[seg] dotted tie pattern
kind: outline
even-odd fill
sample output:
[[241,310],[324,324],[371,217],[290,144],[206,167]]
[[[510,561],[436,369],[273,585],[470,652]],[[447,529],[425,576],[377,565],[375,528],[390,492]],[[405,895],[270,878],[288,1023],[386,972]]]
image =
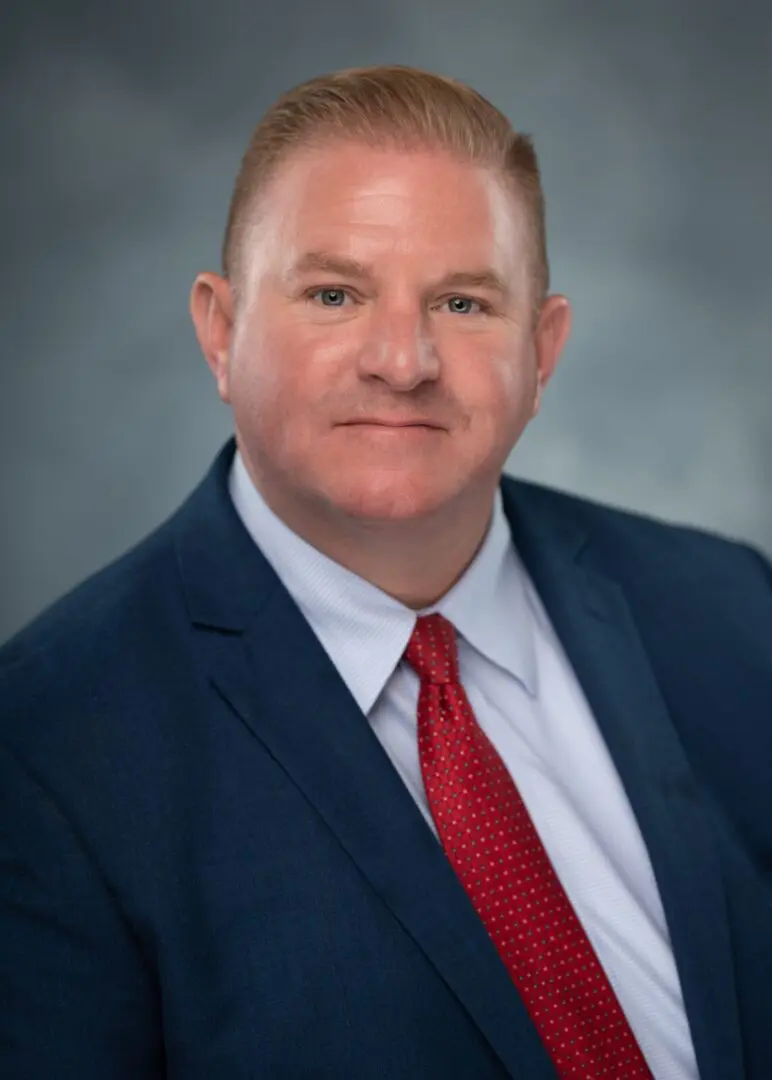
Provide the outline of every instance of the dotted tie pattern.
[[477,722],[459,679],[455,629],[442,615],[419,616],[404,657],[419,675],[418,730],[419,759],[428,800],[444,850],[501,956],[550,1055],[560,1077],[575,1080],[652,1080],[650,1071],[601,964],[553,868],[524,803],[500,756]]

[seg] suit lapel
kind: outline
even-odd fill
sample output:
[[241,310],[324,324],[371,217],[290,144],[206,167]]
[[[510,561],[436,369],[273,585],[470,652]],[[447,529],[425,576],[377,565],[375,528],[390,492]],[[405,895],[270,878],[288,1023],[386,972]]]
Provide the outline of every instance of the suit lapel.
[[477,1023],[514,1078],[552,1080],[555,1074],[505,969],[442,850],[369,725],[304,619],[287,597],[277,590],[241,642],[232,642],[211,673],[219,690],[304,794],[371,885],[442,976]]
[[552,519],[548,493],[504,481],[505,505],[517,546],[578,677],[612,755],[644,837],[662,899],[702,1080],[742,1080],[742,1048],[731,946],[721,873],[710,817],[663,700],[621,588],[591,565],[592,549],[583,535]]

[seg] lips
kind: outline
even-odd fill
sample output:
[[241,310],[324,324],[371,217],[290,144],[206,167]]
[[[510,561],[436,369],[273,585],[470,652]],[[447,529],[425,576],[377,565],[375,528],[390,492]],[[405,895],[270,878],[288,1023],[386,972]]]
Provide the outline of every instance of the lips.
[[380,426],[390,428],[416,427],[437,428],[440,426],[430,420],[414,419],[401,421],[399,420],[388,420],[377,418],[364,418],[348,422],[346,426]]

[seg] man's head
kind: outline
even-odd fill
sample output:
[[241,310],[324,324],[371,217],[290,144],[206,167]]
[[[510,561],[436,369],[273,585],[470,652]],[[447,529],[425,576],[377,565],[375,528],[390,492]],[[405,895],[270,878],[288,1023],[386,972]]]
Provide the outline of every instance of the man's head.
[[220,395],[233,407],[238,441],[251,474],[273,508],[309,536],[335,522],[388,525],[479,514],[489,505],[504,461],[537,408],[541,388],[550,378],[570,325],[567,301],[549,296],[543,202],[536,158],[528,137],[515,134],[504,116],[474,91],[458,82],[411,69],[388,67],[342,72],[305,83],[277,101],[257,127],[245,156],[234,193],[223,250],[223,275],[199,274],[192,295],[192,312],[201,345],[217,379]]

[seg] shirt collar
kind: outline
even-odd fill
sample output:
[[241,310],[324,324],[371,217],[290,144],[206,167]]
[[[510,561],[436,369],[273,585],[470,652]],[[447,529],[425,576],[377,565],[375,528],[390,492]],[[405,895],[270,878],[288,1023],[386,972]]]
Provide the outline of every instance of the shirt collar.
[[433,607],[417,613],[322,553],[293,531],[273,512],[251,480],[241,456],[237,450],[229,478],[229,491],[241,520],[315,632],[364,714],[369,713],[402,657],[419,614],[438,611],[455,625],[457,631],[474,649],[521,681],[531,695],[536,692],[536,665],[531,612],[526,593],[523,568],[515,552],[500,495],[497,491],[489,530],[472,563],[448,593]]

